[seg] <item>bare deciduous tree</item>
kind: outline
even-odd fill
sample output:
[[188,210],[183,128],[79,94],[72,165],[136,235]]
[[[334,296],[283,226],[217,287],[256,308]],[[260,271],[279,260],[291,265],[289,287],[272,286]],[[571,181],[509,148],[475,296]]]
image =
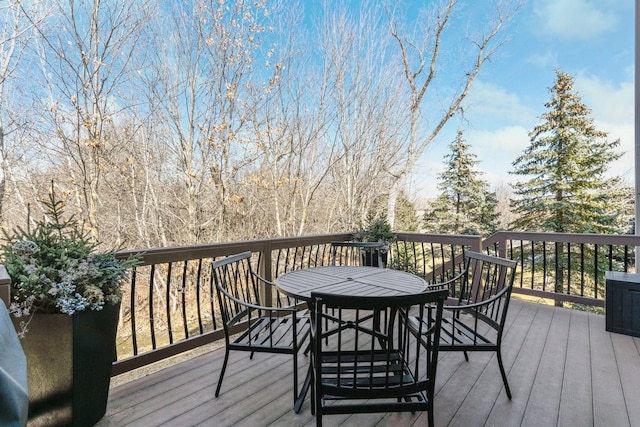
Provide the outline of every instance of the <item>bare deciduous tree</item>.
[[166,166],[175,171],[182,181],[172,196],[185,214],[178,216],[186,233],[188,243],[216,240],[222,237],[230,225],[232,215],[228,209],[241,197],[235,192],[235,175],[243,168],[248,140],[245,129],[249,118],[246,113],[254,109],[253,100],[247,93],[254,84],[254,64],[268,28],[263,22],[268,11],[266,2],[238,1],[232,4],[202,0],[174,3],[170,10],[160,16],[151,51],[151,67],[145,76],[149,100],[165,132],[159,140],[171,150],[174,160]]
[[[16,76],[16,71],[26,50],[27,43],[33,38],[33,27],[41,22],[46,13],[42,5],[34,4],[26,5],[18,0],[8,0],[0,4],[0,218],[2,218],[5,210],[5,196],[7,189],[7,179],[16,183],[11,164],[27,162],[23,157],[25,150],[14,146],[12,142],[17,141],[25,134],[30,124],[26,122],[22,116],[21,108],[15,108],[17,103],[21,103],[22,97],[15,95],[22,93],[18,79],[25,76]],[[14,184],[15,193],[18,198],[22,198],[20,187]],[[6,96],[10,90],[13,96]],[[27,207],[23,200],[22,206]]]
[[101,204],[100,188],[106,170],[113,166],[119,149],[105,136],[112,130],[120,112],[130,106],[126,98],[130,88],[130,81],[133,71],[130,65],[137,46],[148,11],[148,1],[113,0],[108,2],[99,0],[87,1],[70,0],[55,2],[55,9],[47,24],[38,26],[42,42],[42,61],[47,88],[50,92],[50,103],[47,107],[49,121],[56,134],[52,140],[59,143],[49,145],[51,155],[56,156],[67,168],[69,178],[84,219],[95,237],[100,238],[100,224],[96,217]]
[[397,112],[403,110],[403,99],[398,75],[401,65],[390,56],[391,40],[388,32],[381,31],[384,26],[383,11],[373,3],[365,2],[355,10],[342,3],[325,5],[325,14],[319,26],[320,51],[329,83],[329,100],[333,105],[333,116],[329,127],[334,137],[340,160],[332,167],[333,190],[340,208],[337,213],[342,227],[349,230],[356,228],[369,211],[376,208],[390,183],[388,172],[402,155],[391,142],[403,140],[403,130],[406,125],[404,116]]
[[315,47],[299,25],[302,15],[301,7],[288,4],[286,10],[282,10],[278,27],[268,49],[269,62],[267,68],[270,77],[266,85],[254,89],[255,109],[252,115],[254,127],[255,148],[258,155],[259,167],[252,170],[249,177],[248,188],[255,188],[250,209],[264,219],[257,226],[257,235],[266,237],[276,232],[277,236],[300,235],[309,231],[309,221],[316,224],[314,231],[327,229],[317,225],[323,215],[324,210],[318,206],[322,187],[335,160],[333,142],[328,136],[331,108],[327,100],[329,83],[327,74],[310,64],[317,60]]
[[[421,39],[417,42],[402,33],[397,22],[396,11],[387,8],[390,32],[397,42],[398,53],[402,59],[404,80],[409,89],[409,137],[396,148],[406,154],[402,162],[389,171],[393,178],[391,183],[387,209],[389,222],[394,223],[395,204],[405,177],[411,172],[425,149],[437,136],[450,119],[459,111],[473,83],[484,64],[488,62],[505,41],[498,39],[498,34],[520,6],[508,0],[500,4],[492,11],[493,17],[487,20],[487,28],[476,35],[467,35],[467,50],[463,56],[468,58],[468,63],[460,65],[451,63],[451,68],[444,68],[441,59],[445,50],[445,34],[449,29],[452,16],[460,5],[458,0],[447,0],[443,3],[436,5],[429,11],[422,10],[419,20]],[[446,74],[450,77],[459,75],[460,87],[449,93],[442,92],[438,94],[435,89],[439,77]],[[473,22],[485,22],[481,17],[474,17]],[[441,105],[439,112],[433,110],[435,105]],[[425,112],[427,106],[432,108],[429,112]]]

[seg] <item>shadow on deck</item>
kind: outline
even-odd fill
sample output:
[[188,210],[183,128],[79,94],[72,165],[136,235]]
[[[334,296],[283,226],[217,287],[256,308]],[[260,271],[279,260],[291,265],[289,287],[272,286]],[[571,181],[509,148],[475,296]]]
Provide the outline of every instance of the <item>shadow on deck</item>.
[[[439,360],[435,404],[435,423],[440,426],[640,426],[640,338],[605,332],[605,316],[513,300],[503,346],[504,361],[513,395],[513,401],[506,398],[494,353],[472,353],[467,363],[461,353],[442,353]],[[295,415],[293,409],[290,357],[257,353],[251,361],[245,353],[232,353],[220,397],[214,399],[214,392],[224,353],[222,349],[217,349],[111,389],[106,415],[97,426],[294,426],[315,425],[308,396],[300,413]],[[426,413],[410,414],[328,415],[323,421],[326,426],[397,426],[426,425]],[[300,355],[300,379],[308,366],[308,357]]]

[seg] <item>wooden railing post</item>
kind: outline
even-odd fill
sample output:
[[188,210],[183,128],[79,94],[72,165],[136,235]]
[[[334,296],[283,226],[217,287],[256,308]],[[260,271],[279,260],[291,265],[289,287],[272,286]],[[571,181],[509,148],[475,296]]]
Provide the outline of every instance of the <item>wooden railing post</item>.
[[[266,243],[262,250],[260,257],[262,261],[259,266],[259,274],[264,278],[272,282],[274,278],[273,279],[272,264],[272,247],[270,243]],[[262,284],[262,288],[260,291],[264,296],[264,302],[266,306],[273,306],[273,294],[266,284]]]
[[498,256],[500,257],[507,258],[507,239],[505,233],[499,232],[497,234],[499,240],[498,241]]

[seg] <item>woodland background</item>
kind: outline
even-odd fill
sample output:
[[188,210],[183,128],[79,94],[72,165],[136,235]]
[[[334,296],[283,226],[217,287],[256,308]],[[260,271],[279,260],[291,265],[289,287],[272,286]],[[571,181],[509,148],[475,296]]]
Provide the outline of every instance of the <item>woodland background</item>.
[[[0,5],[0,219],[3,227],[27,226],[27,218],[42,216],[39,200],[53,187],[67,202],[67,212],[76,215],[95,238],[111,247],[142,248],[357,230],[365,219],[384,214],[396,230],[415,231],[421,228],[414,197],[404,190],[405,179],[415,170],[418,159],[453,117],[463,116],[462,104],[479,72],[507,40],[503,30],[519,6],[513,2],[499,2],[463,25],[454,20],[464,3],[456,0],[429,3],[417,16],[393,3],[325,1],[310,12],[302,0],[197,0],[25,1],[7,0]],[[504,221],[509,220],[508,189],[497,189],[497,207]]]

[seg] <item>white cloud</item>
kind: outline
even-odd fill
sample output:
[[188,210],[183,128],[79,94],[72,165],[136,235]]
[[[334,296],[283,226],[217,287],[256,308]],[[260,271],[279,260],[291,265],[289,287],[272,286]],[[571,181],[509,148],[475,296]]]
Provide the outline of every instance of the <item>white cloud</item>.
[[528,56],[526,59],[527,62],[541,69],[557,68],[558,60],[557,54],[550,51],[548,51],[543,54],[539,54],[535,53]]
[[[529,143],[528,130],[521,126],[507,126],[494,131],[466,129],[463,137],[470,146],[469,151],[477,156],[478,164],[475,169],[484,173],[483,179],[487,181],[491,187],[496,187],[498,184],[512,182],[514,178],[509,173],[512,168],[511,164],[523,151]],[[445,162],[443,158],[448,152],[448,144],[439,143],[428,147],[426,152],[412,177],[412,182],[419,197],[430,198],[436,197],[439,192],[437,188],[438,176],[445,168]]]
[[610,175],[620,175],[633,181],[635,136],[634,131],[634,81],[621,82],[617,85],[594,76],[579,76],[575,78],[575,89],[580,95],[582,100],[592,111],[591,116],[597,129],[607,132],[609,141],[620,139],[619,151],[624,152],[623,157],[611,164]]
[[620,82],[617,86],[610,82],[602,81],[599,77],[593,76],[582,76],[578,75],[575,79],[574,87],[581,97],[583,102],[592,110],[592,116],[600,121],[620,124],[633,123],[634,117],[634,81]]
[[530,107],[522,103],[517,94],[508,92],[502,88],[489,83],[477,80],[474,84],[466,103],[465,112],[469,114],[472,122],[486,123],[486,118],[513,123],[527,123],[536,117],[535,111]]
[[[467,121],[463,127],[465,128],[463,137],[470,146],[470,152],[476,154],[478,161],[477,170],[484,172],[483,178],[492,186],[511,181],[513,177],[508,173],[512,168],[511,164],[529,144],[528,129],[534,126],[538,119],[536,110],[523,103],[517,94],[485,81],[477,80],[465,103],[464,110]],[[412,177],[412,181],[418,188],[418,193],[423,197],[436,197],[438,193],[437,186],[437,177],[444,169],[444,157],[448,152],[448,145],[455,137],[455,132],[447,136],[443,133],[439,141],[429,146],[421,158],[421,162]]]
[[633,123],[626,125],[618,126],[607,124],[601,124],[596,121],[596,127],[609,133],[608,141],[611,141],[620,138],[620,146],[618,150],[624,153],[622,157],[611,164],[609,170],[609,175],[622,176],[627,182],[634,182],[634,130]]
[[553,37],[558,37],[569,40],[591,40],[614,28],[618,22],[614,13],[608,9],[608,2],[604,2],[592,0],[539,0],[534,4],[535,14],[541,24],[536,27]]
[[528,146],[529,142],[528,130],[521,126],[508,126],[492,131],[471,131],[465,134],[465,138],[471,146],[471,151],[477,154],[479,159],[484,163],[490,164],[496,162],[504,163],[504,161],[511,163]]
[[511,182],[515,179],[508,173],[513,169],[512,164],[517,157],[522,154],[524,150],[529,144],[528,129],[522,126],[507,126],[493,131],[475,131],[465,135],[468,141],[471,145],[471,151],[477,155],[479,162],[477,168],[485,173],[483,177],[493,188],[501,183]]

